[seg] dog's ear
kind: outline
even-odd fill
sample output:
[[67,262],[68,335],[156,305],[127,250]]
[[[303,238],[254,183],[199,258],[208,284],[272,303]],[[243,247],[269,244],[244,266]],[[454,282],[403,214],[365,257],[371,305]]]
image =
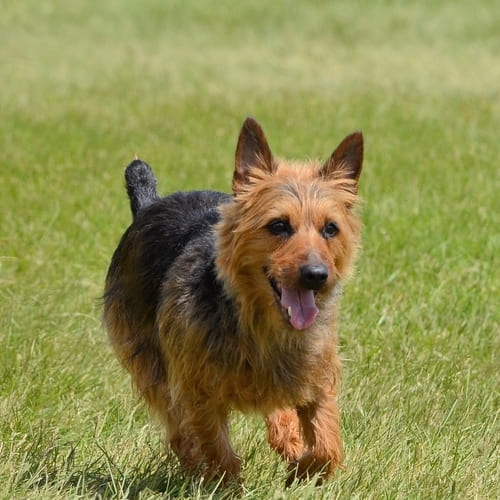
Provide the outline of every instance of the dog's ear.
[[344,178],[353,180],[356,186],[361,173],[363,158],[363,136],[361,132],[354,132],[346,137],[339,145],[325,163],[320,170],[320,174],[325,178]]
[[248,183],[249,175],[252,168],[259,168],[271,173],[273,170],[273,157],[264,133],[262,128],[255,119],[248,117],[243,124],[239,137],[236,150],[235,161],[235,169],[233,177],[233,192],[237,192],[241,186]]

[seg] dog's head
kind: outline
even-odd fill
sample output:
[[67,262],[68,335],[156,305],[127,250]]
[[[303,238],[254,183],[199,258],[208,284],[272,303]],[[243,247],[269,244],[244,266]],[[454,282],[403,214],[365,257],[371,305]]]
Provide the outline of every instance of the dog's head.
[[353,210],[357,201],[357,189],[363,161],[363,138],[360,132],[353,133],[344,139],[325,163],[293,163],[274,158],[261,127],[253,118],[246,118],[239,136],[233,180],[234,201],[222,207],[222,219],[217,229],[218,239],[218,270],[229,291],[236,296],[242,306],[257,315],[266,315],[268,322],[286,324],[299,331],[311,327],[338,282],[348,275],[359,243],[360,222]]

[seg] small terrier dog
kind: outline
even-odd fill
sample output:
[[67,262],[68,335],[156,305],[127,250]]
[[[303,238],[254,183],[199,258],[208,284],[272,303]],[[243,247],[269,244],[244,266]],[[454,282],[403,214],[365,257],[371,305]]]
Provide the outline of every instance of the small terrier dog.
[[290,463],[288,482],[317,474],[321,480],[344,462],[336,394],[341,368],[337,347],[336,319],[339,283],[349,274],[360,240],[360,221],[355,212],[358,182],[363,161],[363,136],[359,131],[346,137],[323,165],[317,162],[294,163],[274,158],[261,126],[252,118],[245,119],[237,144],[231,195],[209,191],[178,192],[160,199],[156,190],[156,180],[150,167],[136,158],[124,172],[133,219],[115,251],[106,279],[104,302],[104,321],[113,347],[146,402],[167,428],[167,440],[184,468],[213,479],[239,480],[241,464],[231,445],[228,427],[229,411],[258,412],[266,419],[268,444]]

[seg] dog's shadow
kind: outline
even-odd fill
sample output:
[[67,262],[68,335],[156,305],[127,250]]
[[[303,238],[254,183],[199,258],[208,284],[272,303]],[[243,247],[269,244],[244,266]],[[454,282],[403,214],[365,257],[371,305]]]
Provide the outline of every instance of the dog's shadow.
[[70,453],[61,463],[61,457],[57,460],[51,461],[51,465],[45,469],[43,474],[35,470],[36,466],[31,470],[26,471],[24,480],[34,489],[41,490],[56,491],[70,495],[82,495],[86,497],[100,499],[111,499],[120,498],[133,500],[151,496],[163,498],[214,498],[221,499],[238,497],[242,486],[235,484],[223,485],[219,482],[206,482],[202,479],[192,476],[186,476],[182,471],[177,459],[171,454],[139,461],[136,465],[124,467],[116,463],[102,447],[98,446],[102,453],[100,457],[88,464],[76,466]]
[[208,498],[217,499],[236,498],[242,495],[242,487],[238,484],[223,484],[219,482],[205,482],[201,478],[185,476],[178,467],[174,467],[167,465],[163,465],[147,473],[142,469],[130,471],[127,476],[117,480],[112,474],[104,475],[95,475],[87,484],[86,493],[99,499],[118,498],[126,498],[132,500],[158,495],[162,498]]

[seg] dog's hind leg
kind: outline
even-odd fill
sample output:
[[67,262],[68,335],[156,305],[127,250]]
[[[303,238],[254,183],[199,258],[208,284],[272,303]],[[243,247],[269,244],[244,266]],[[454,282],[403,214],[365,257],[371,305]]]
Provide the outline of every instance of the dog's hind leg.
[[271,448],[277,452],[283,459],[292,462],[296,461],[302,453],[304,448],[303,441],[300,434],[300,426],[298,416],[296,410],[291,409],[285,410],[276,410],[265,418],[267,429],[267,438]]
[[171,445],[185,468],[194,472],[199,472],[205,476],[212,479],[222,478],[224,482],[239,478],[241,467],[241,461],[233,450],[230,439],[227,419],[228,415],[227,409],[214,406],[207,402],[199,402],[191,401],[187,404],[183,400],[182,405],[181,418],[178,424],[177,432],[172,436]]

